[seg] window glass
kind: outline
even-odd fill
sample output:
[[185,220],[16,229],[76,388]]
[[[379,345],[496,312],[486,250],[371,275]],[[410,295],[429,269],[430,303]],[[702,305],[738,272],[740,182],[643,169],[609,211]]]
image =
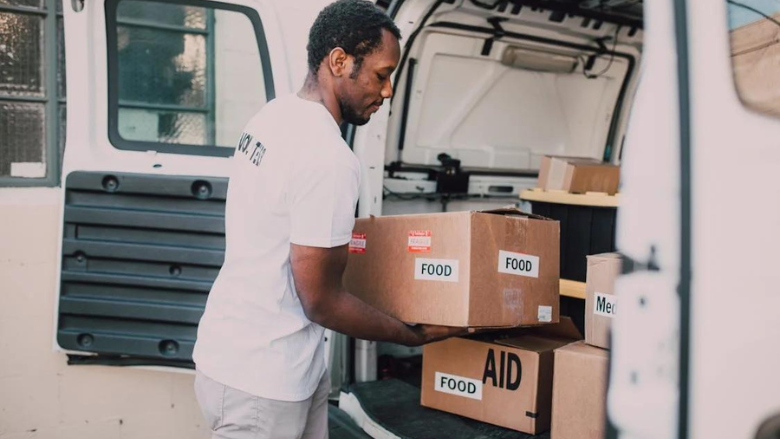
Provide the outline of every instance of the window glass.
[[44,46],[44,26],[45,14],[2,9],[3,5],[33,10],[42,8],[42,2],[13,0],[0,0],[0,178],[14,177],[27,178],[43,178],[47,176],[46,161],[46,105],[47,93],[43,66]]
[[6,176],[32,178],[42,178],[46,176],[46,168],[45,103],[37,103],[0,101],[0,164],[0,176]]
[[743,104],[754,110],[780,117],[780,0],[728,0],[732,68],[736,87]]
[[45,92],[44,87],[42,63],[43,51],[43,17],[9,12],[0,12],[0,93],[15,96],[43,96]]
[[0,5],[5,5],[15,7],[26,7],[38,9],[44,9],[44,0],[0,0]]
[[[120,140],[116,147],[134,149],[135,142],[147,142],[143,149],[154,148],[163,152],[168,145],[233,147],[246,123],[266,102],[264,74],[255,27],[247,15],[239,11],[161,3],[150,1],[119,1],[116,13],[116,35],[117,89],[116,127]],[[149,146],[148,142],[162,144]]]

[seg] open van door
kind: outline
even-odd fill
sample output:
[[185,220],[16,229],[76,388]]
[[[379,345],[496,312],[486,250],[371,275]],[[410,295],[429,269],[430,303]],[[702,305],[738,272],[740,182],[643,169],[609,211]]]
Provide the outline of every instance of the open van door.
[[[681,138],[682,172],[688,170],[689,196],[682,199],[690,208],[682,211],[682,255],[690,258],[690,286],[689,291],[681,290],[681,358],[682,410],[681,438],[740,437],[763,439],[780,437],[780,373],[780,356],[777,352],[780,324],[776,316],[780,303],[777,249],[780,245],[780,204],[777,200],[777,189],[780,185],[780,24],[780,2],[755,0],[722,0],[706,5],[694,0],[687,0],[685,9],[677,8],[677,16],[686,13],[688,54],[689,139]],[[724,207],[747,215],[725,214]]]
[[[249,118],[278,93],[290,92],[293,74],[303,79],[306,54],[297,48],[309,22],[297,20],[287,31],[296,35],[288,48],[277,16],[292,16],[267,0],[233,0],[229,3],[197,0],[75,0],[65,3],[64,16],[69,97],[68,134],[63,173],[63,201],[56,334],[56,345],[72,353],[70,363],[192,366],[191,357],[198,323],[209,291],[223,261],[225,242],[224,212],[229,158]],[[301,59],[292,72],[287,57]],[[298,15],[312,17],[317,11]]]
[[777,396],[780,389],[780,358],[776,350],[780,327],[776,315],[780,302],[776,250],[780,244],[780,211],[776,193],[780,180],[780,98],[780,49],[780,3],[773,1],[750,0],[690,1],[645,1],[644,6],[648,24],[644,69],[630,121],[623,164],[623,203],[618,220],[618,248],[632,263],[616,284],[621,306],[613,328],[611,373],[608,400],[609,415],[623,438],[775,438],[780,434],[780,407]]

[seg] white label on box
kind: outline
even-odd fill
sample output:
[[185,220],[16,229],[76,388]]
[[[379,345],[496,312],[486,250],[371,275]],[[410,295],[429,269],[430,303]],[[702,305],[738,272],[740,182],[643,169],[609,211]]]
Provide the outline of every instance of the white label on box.
[[443,373],[437,371],[435,374],[435,391],[441,392],[478,400],[482,400],[482,382],[478,380]]
[[512,274],[522,276],[538,278],[539,270],[539,257],[536,256],[499,250],[498,267],[498,272],[503,273]]
[[617,297],[614,295],[600,293],[596,292],[595,294],[594,307],[594,314],[607,317],[612,318],[616,315],[616,311]]
[[415,259],[415,271],[414,278],[418,280],[430,280],[437,281],[458,282],[458,260],[431,259],[421,258]]
[[542,305],[538,306],[538,321],[541,322],[551,322],[552,320],[552,307],[550,306],[540,306]]

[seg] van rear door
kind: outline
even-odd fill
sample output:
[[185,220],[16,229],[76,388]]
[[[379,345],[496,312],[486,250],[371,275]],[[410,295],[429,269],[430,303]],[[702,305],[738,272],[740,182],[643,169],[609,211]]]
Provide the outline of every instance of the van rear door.
[[224,259],[224,209],[229,158],[245,124],[255,112],[278,93],[291,90],[286,49],[275,6],[268,0],[235,0],[230,3],[198,0],[75,0],[64,5],[69,103],[63,177],[63,201],[56,334],[56,345],[71,353],[70,363],[192,366],[191,356],[198,324],[210,288]]

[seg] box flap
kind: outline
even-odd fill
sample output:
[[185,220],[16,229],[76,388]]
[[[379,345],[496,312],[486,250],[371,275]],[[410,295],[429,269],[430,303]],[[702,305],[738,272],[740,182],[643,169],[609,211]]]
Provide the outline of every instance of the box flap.
[[587,264],[589,267],[605,263],[622,263],[622,255],[618,253],[600,253],[602,254],[588,255],[586,257]]
[[618,259],[622,257],[620,253],[615,252],[611,252],[609,253],[603,253],[591,255],[587,255],[586,257],[588,260],[593,259]]
[[515,341],[527,337],[531,337],[541,339],[545,339],[565,341],[564,344],[583,339],[583,337],[574,324],[570,317],[564,316],[560,316],[560,323],[539,325],[539,326],[515,328],[502,332],[498,335],[494,336],[494,342],[500,344],[511,346],[517,346]]
[[582,341],[578,341],[564,346],[556,350],[556,356],[559,356],[558,352],[584,357],[593,357],[607,360],[610,352],[606,349],[589,345]]
[[495,209],[483,210],[479,211],[475,211],[475,213],[480,213],[502,215],[513,215],[525,217],[533,219],[548,221],[554,221],[554,220],[543,216],[525,212],[513,205],[508,205]]
[[469,326],[465,328],[470,336],[472,334],[477,334],[481,335],[486,333],[490,333],[499,331],[503,331],[536,328],[542,326],[547,326],[547,323],[540,323],[538,324],[524,325],[520,327],[516,325],[487,326]]
[[564,316],[560,316],[560,319],[559,323],[539,326],[531,329],[536,335],[542,335],[553,338],[560,338],[575,341],[583,339],[583,335],[579,331],[570,317]]
[[601,160],[590,157],[580,156],[551,155],[546,155],[543,157],[553,160],[559,161],[565,164],[579,164],[583,165],[600,164],[605,163]]
[[500,345],[517,348],[529,351],[538,352],[546,352],[555,350],[573,342],[573,340],[565,338],[549,338],[545,336],[541,336],[536,334],[530,334],[526,335],[521,335],[516,337],[494,340],[495,343]]
[[595,159],[587,158],[573,158],[565,160],[568,166],[583,167],[614,167],[615,165]]

